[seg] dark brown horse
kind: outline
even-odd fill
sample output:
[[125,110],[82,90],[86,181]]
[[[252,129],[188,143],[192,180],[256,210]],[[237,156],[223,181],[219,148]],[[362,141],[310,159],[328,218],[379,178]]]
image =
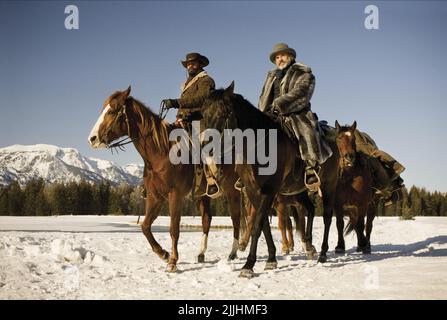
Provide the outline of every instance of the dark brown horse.
[[[373,180],[371,169],[368,164],[368,157],[362,153],[357,152],[355,140],[356,122],[349,126],[341,126],[336,120],[336,143],[340,154],[339,175],[339,181],[336,192],[335,211],[337,223],[338,237],[338,242],[335,253],[345,253],[345,244],[343,235],[344,225],[343,217],[345,213],[349,216],[349,220],[346,230],[346,235],[355,229],[357,236],[358,244],[357,251],[367,254],[371,253],[370,238],[376,208],[372,186]],[[367,216],[366,238],[364,234],[366,216]]]
[[[112,143],[121,137],[128,136],[145,162],[144,183],[147,195],[146,199],[145,218],[141,226],[142,230],[153,250],[159,257],[168,262],[167,269],[168,273],[177,271],[176,265],[179,257],[177,248],[179,237],[181,214],[185,197],[190,193],[193,187],[194,169],[193,164],[172,164],[169,157],[170,148],[177,142],[169,141],[169,133],[176,128],[170,125],[148,109],[140,102],[129,95],[131,90],[130,85],[127,90],[114,92],[104,103],[101,114],[89,137],[89,143],[94,148],[106,148],[117,144]],[[223,166],[222,179],[219,183],[227,198],[234,228],[233,244],[229,259],[235,259],[238,246],[240,217],[240,194],[233,186],[238,177],[235,173],[233,166]],[[170,232],[172,243],[172,250],[170,255],[155,239],[151,229],[153,223],[159,214],[162,206],[168,200],[170,219]],[[197,205],[202,217],[203,233],[200,252],[198,258],[199,262],[204,261],[204,257],[211,220],[209,197],[200,197],[197,201]]]
[[[308,216],[308,222],[313,219],[315,209],[313,204],[304,192],[297,195],[289,196],[278,194],[275,199],[273,207],[276,212],[278,220],[278,225],[281,235],[281,252],[284,254],[288,254],[294,251],[295,242],[294,242],[292,221],[290,215],[294,218],[297,233],[299,234],[303,250],[307,254],[308,259],[312,259],[316,253],[316,249],[312,244],[312,239],[311,234],[306,236],[306,213]],[[248,201],[246,211],[247,226],[246,230],[241,236],[239,247],[240,251],[244,251],[249,241],[254,219],[256,214],[256,211],[252,205]],[[290,210],[288,212],[287,210],[289,206]]]
[[[253,152],[258,148],[269,149],[264,146],[270,142],[268,138],[259,139],[251,146],[246,146],[243,164],[236,165],[236,170],[245,186],[248,198],[255,208],[256,212],[251,235],[252,239],[247,260],[241,271],[240,277],[252,277],[256,259],[257,245],[260,234],[264,233],[268,249],[268,257],[266,265],[266,269],[276,268],[277,264],[276,257],[276,249],[272,237],[268,217],[275,198],[286,185],[293,172],[298,172],[293,182],[295,190],[307,191],[303,181],[304,161],[296,157],[298,146],[288,138],[279,125],[273,121],[266,115],[252,105],[240,95],[233,93],[234,83],[227,88],[213,91],[204,103],[202,109],[205,127],[217,129],[222,135],[228,129],[239,129],[243,131],[250,129],[276,130],[277,135],[275,152],[276,160],[276,171],[268,175],[261,175],[258,170],[261,166],[259,162],[252,163],[247,160],[249,149]],[[328,159],[322,167],[321,176],[324,209],[332,215],[333,201],[337,179],[338,153],[334,151],[334,156]],[[312,231],[311,227],[305,229],[311,237]],[[309,219],[312,227],[313,219]]]

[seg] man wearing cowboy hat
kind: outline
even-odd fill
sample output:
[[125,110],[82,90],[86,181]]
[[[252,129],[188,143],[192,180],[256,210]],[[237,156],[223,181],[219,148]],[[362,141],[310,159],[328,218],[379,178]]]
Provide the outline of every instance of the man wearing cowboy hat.
[[305,183],[310,191],[317,191],[320,184],[320,180],[318,176],[319,166],[321,164],[332,155],[332,151],[325,141],[321,137],[317,116],[312,112],[310,102],[315,86],[315,79],[310,67],[295,61],[296,57],[296,51],[283,42],[275,45],[269,57],[271,62],[278,67],[274,70],[268,72],[266,80],[263,87],[258,106],[261,111],[269,113],[275,120],[280,121],[283,125],[297,141],[300,153],[299,156],[306,162],[305,177]]
[[[207,73],[203,68],[209,64],[208,58],[198,53],[188,53],[185,60],[180,63],[187,69],[188,77],[181,87],[181,95],[179,99],[166,99],[161,102],[168,108],[178,108],[177,119],[177,123],[183,123],[187,129],[191,132],[191,121],[201,119],[201,108],[203,103],[211,91],[215,89],[215,82]],[[196,191],[200,190],[204,170],[207,183],[205,194],[213,198],[219,196],[220,190],[209,169],[204,165],[205,171],[201,165],[195,166],[196,180],[196,184],[194,187]]]
[[167,108],[178,108],[177,119],[189,122],[196,119],[200,119],[200,112],[202,104],[211,91],[215,88],[215,81],[202,69],[209,64],[208,58],[198,53],[188,53],[186,56],[186,60],[180,62],[187,69],[188,75],[187,81],[181,85],[181,95],[179,99],[166,99],[162,101]]
[[[306,161],[305,183],[312,192],[319,184],[318,171],[319,165],[332,155],[332,150],[321,137],[317,116],[311,110],[310,100],[315,86],[315,78],[308,66],[295,62],[296,52],[286,44],[280,43],[275,46],[270,56],[270,61],[276,65],[277,69],[269,72],[263,88],[259,102],[259,109],[270,114],[273,118],[281,123],[298,141],[301,158]],[[401,164],[388,154],[378,149],[374,142],[365,134],[357,130],[356,146],[359,151],[364,153],[370,157],[374,179],[374,183],[386,199],[388,204],[394,201],[393,197],[399,197],[399,192],[404,186],[400,175],[405,169]]]

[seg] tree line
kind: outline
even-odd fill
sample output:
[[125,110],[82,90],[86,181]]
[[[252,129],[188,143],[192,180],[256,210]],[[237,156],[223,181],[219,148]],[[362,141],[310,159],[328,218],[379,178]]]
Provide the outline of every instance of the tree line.
[[[116,187],[106,180],[95,185],[84,181],[63,183],[46,183],[43,178],[30,180],[25,186],[21,187],[17,182],[13,182],[6,186],[0,186],[0,216],[38,216],[61,215],[144,215],[145,199],[145,191],[143,186],[133,186],[123,183]],[[410,190],[404,189],[402,199],[390,206],[378,205],[378,216],[399,216],[403,217],[426,216],[447,216],[447,194],[436,191],[431,193],[425,189],[413,186]],[[229,216],[229,209],[225,196],[211,201],[211,209],[214,216]],[[183,216],[200,215],[194,202],[188,197],[184,202]],[[322,215],[321,202],[317,202],[316,215]],[[162,209],[160,215],[169,215],[166,204]]]
[[[63,183],[47,183],[41,178],[30,180],[23,188],[15,181],[6,186],[0,186],[0,216],[39,216],[62,215],[144,215],[145,201],[145,191],[142,185],[134,186],[123,183],[116,186],[107,181],[103,181],[97,184],[92,184],[84,181]],[[221,198],[216,201],[212,201],[211,208],[216,215],[224,215],[228,212],[226,199]],[[189,199],[185,199],[183,215],[199,215],[194,203]],[[169,215],[166,204],[162,209],[160,215]]]

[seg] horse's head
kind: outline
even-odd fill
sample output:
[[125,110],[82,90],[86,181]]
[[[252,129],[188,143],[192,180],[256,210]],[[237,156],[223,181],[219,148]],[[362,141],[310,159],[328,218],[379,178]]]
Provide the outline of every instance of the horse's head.
[[356,121],[350,126],[340,126],[337,120],[335,123],[336,129],[336,142],[340,156],[340,163],[342,168],[354,166],[356,159],[356,148],[355,139]]
[[110,143],[123,136],[128,135],[128,131],[126,109],[126,102],[129,96],[132,87],[128,86],[127,90],[114,92],[104,103],[101,113],[88,138],[89,144],[94,148],[104,148],[109,147]]
[[209,128],[216,129],[221,132],[225,129],[233,129],[236,127],[235,116],[233,110],[233,100],[231,99],[234,94],[234,81],[225,89],[219,89],[212,91],[208,97],[204,102],[202,106],[201,112],[203,117],[203,123],[205,128]]

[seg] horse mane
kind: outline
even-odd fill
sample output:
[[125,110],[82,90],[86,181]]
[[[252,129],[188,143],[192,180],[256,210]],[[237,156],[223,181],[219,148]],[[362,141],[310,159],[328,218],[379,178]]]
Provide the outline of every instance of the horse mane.
[[236,115],[238,120],[239,127],[244,128],[277,129],[282,132],[280,126],[276,123],[268,116],[263,112],[261,111],[250,102],[241,95],[236,93],[233,93],[230,95],[225,94],[225,89],[220,88],[212,91],[208,97],[208,100],[213,103],[217,103],[224,102],[226,106],[230,106]]
[[170,125],[147,107],[140,101],[132,97],[129,97],[132,107],[135,112],[140,118],[143,125],[143,130],[147,131],[146,138],[151,139],[154,144],[159,151],[164,153],[168,153],[170,146],[169,135],[169,131]]

